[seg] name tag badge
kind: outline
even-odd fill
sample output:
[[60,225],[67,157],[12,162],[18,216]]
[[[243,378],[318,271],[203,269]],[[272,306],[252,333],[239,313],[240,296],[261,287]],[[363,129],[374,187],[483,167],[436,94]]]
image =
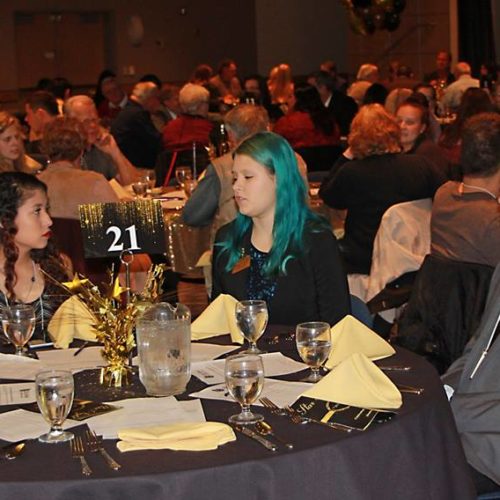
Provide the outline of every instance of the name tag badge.
[[250,267],[251,260],[249,255],[245,255],[247,256],[242,257],[235,265],[232,270],[232,274],[235,274],[244,270]]

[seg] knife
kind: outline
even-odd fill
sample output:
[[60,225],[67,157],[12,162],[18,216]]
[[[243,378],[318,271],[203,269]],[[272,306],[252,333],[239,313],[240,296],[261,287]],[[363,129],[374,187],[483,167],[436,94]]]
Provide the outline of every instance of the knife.
[[277,446],[273,443],[265,438],[254,431],[246,427],[238,425],[231,426],[237,431],[243,434],[248,437],[253,439],[272,452],[277,450]]

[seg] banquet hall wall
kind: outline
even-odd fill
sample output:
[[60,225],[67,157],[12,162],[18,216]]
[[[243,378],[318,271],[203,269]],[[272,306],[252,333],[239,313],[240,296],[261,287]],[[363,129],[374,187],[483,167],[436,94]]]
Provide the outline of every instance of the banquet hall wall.
[[[323,0],[272,0],[247,0],[237,3],[226,0],[211,2],[196,0],[187,3],[180,0],[132,0],[125,2],[118,0],[2,0],[0,57],[3,63],[0,75],[0,91],[18,91],[14,12],[104,12],[109,15],[110,23],[108,46],[105,52],[106,65],[117,71],[123,84],[133,84],[139,76],[147,72],[156,73],[164,81],[185,81],[196,64],[206,62],[215,66],[222,57],[232,57],[238,62],[240,76],[257,71],[266,75],[273,64],[286,61],[292,65],[295,74],[304,74],[312,70],[324,59],[336,59],[340,70],[353,74],[360,63],[368,61],[378,63],[383,70],[390,59],[399,58],[412,67],[418,75],[433,68],[436,50],[448,48],[454,37],[453,26],[450,22],[450,7],[456,0],[411,0],[404,11],[400,28],[395,32],[380,31],[368,37],[356,35],[349,29],[346,11],[342,3]],[[127,37],[128,19],[133,15],[142,15],[145,31],[141,46],[133,47]],[[123,74],[125,68],[135,68],[135,75]],[[33,86],[41,75],[33,75]],[[184,16],[180,13],[183,7],[187,8]],[[74,82],[89,84],[94,82]]]

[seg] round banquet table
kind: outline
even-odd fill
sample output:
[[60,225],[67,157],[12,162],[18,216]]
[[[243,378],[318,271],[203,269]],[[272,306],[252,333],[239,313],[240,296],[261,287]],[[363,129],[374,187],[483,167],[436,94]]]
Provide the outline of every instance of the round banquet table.
[[[461,500],[476,497],[448,401],[437,373],[424,359],[399,348],[395,356],[379,361],[379,365],[410,365],[410,372],[385,372],[397,383],[425,388],[423,395],[403,394],[403,406],[390,421],[374,424],[364,432],[344,432],[317,425],[298,425],[283,417],[272,415],[265,408],[259,409],[277,433],[295,444],[293,452],[281,447],[274,454],[254,441],[237,433],[237,440],[214,451],[200,452],[186,452],[162,450],[121,453],[115,447],[115,441],[105,441],[105,448],[123,465],[119,471],[111,471],[98,454],[86,455],[94,474],[88,478],[82,477],[79,462],[71,458],[68,444],[46,445],[33,441],[29,442],[23,455],[12,461],[0,460],[0,499],[40,499],[149,500],[172,499],[198,500],[350,499]],[[115,389],[87,389],[85,381],[98,373],[84,372],[75,375],[77,397],[93,398],[105,401],[122,399],[124,395]],[[206,420],[225,422],[237,409],[236,404],[202,399]],[[293,341],[281,339],[276,345],[259,340],[267,350],[280,350],[286,355],[297,358]],[[188,394],[206,386],[193,376],[187,390],[179,399],[189,399]],[[130,389],[142,398],[144,391],[136,380]],[[280,378],[296,380],[301,376],[294,374]],[[74,429],[83,434],[85,425]],[[225,338],[207,340],[224,343]],[[2,407],[1,412],[13,407]]]

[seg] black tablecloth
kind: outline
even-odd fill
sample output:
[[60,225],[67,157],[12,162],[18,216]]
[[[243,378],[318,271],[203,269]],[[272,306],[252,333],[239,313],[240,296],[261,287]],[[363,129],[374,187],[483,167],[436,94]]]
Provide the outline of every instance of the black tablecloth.
[[[444,499],[473,499],[475,494],[450,408],[437,373],[426,361],[402,349],[393,357],[378,364],[401,364],[413,366],[409,373],[391,373],[391,378],[397,382],[425,388],[423,395],[403,394],[403,405],[396,417],[385,423],[372,425],[367,431],[350,434],[315,425],[297,425],[282,417],[271,415],[266,409],[261,411],[278,432],[296,445],[291,452],[282,447],[275,453],[269,452],[257,443],[243,436],[215,451],[202,452],[142,451],[121,454],[115,447],[115,441],[106,441],[106,448],[123,466],[118,472],[110,470],[99,455],[87,455],[94,474],[89,478],[82,478],[79,462],[71,458],[68,444],[44,445],[35,441],[28,443],[25,453],[14,461],[0,461],[0,499],[49,499],[142,500],[177,499],[193,500],[228,499],[244,500],[267,499],[400,499],[411,500]],[[224,421],[238,410],[237,404],[202,400],[207,420]],[[75,377],[77,385],[76,397],[86,397],[95,393],[96,388],[88,384],[90,374],[80,374]],[[283,340],[277,346],[263,345],[295,356],[294,344]],[[124,395],[118,390],[98,390],[102,400],[121,399]],[[187,393],[201,389],[205,385],[193,377],[189,384]],[[138,385],[129,389],[130,394],[142,395],[142,387]]]

